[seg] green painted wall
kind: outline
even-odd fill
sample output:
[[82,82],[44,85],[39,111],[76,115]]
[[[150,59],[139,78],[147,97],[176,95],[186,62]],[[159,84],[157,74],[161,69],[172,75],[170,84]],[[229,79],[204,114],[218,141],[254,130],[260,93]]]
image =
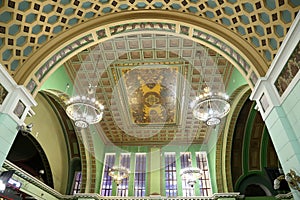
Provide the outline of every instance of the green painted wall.
[[[300,147],[299,149],[300,141],[299,143],[300,135],[300,114],[299,116],[300,108],[300,80],[296,84],[284,101],[282,102],[281,106],[274,107],[270,113],[267,117],[265,121],[266,124],[279,159],[283,168],[284,173],[289,173],[290,169],[295,170],[298,175],[300,171]],[[293,195],[295,199],[300,199],[300,192],[294,192]]]
[[290,93],[283,102],[281,106],[274,107],[269,115],[266,119],[265,122],[267,126],[275,148],[284,170],[286,171],[290,169],[296,169],[300,172],[300,167],[295,167],[300,165],[300,150],[299,145],[300,131],[300,114],[299,116],[300,108],[300,82],[298,82]]
[[[105,146],[105,153],[116,153],[116,163],[118,163],[118,159],[120,152],[127,153],[131,152],[131,166],[130,171],[134,172],[135,162],[134,153],[143,152],[148,153],[151,151],[156,152],[151,155],[147,154],[147,172],[146,176],[147,184],[148,188],[146,188],[146,197],[152,193],[156,193],[156,191],[160,190],[158,193],[165,197],[165,185],[164,166],[165,168],[164,161],[164,152],[176,152],[177,178],[178,196],[183,196],[182,191],[181,179],[180,174],[180,152],[191,152],[192,158],[192,166],[196,166],[195,153],[201,151],[206,150],[206,146],[204,147],[200,145],[192,144],[194,145],[184,146],[179,145],[177,146],[165,146],[162,148],[157,147],[137,146],[123,146],[121,150],[119,147],[113,146]],[[134,174],[135,173],[131,173],[129,180],[129,197],[134,195],[133,191],[134,183]],[[113,194],[115,195],[116,190],[116,186],[114,183],[113,188]],[[195,196],[200,194],[199,190],[195,190]],[[209,161],[209,169],[212,170],[212,168]],[[199,188],[198,182],[195,186],[195,188]],[[101,172],[102,174],[103,169],[102,167]]]
[[300,114],[299,116],[300,108],[300,81],[298,81],[297,85],[296,85],[285,100],[282,104],[283,111],[287,114],[287,119],[290,121],[291,127],[296,135],[297,139],[298,138],[300,137],[300,131],[299,133],[300,127]]
[[93,125],[92,125],[88,128],[90,128],[90,132],[92,136],[94,144],[94,148],[96,163],[96,177],[95,192],[98,193],[99,193],[100,189],[100,186],[103,168],[103,163],[105,152],[105,145],[102,140],[100,136]]
[[[69,95],[72,94],[73,89],[72,85],[73,86],[72,82],[64,66],[63,65],[57,69],[43,84],[40,90],[53,89],[68,93]],[[70,87],[66,92],[66,87],[68,83],[70,86]]]
[[[217,193],[218,192],[216,176],[216,170],[222,170],[220,169],[216,169],[216,146],[218,138],[219,126],[214,129],[212,127],[211,132],[209,140],[208,139],[207,150],[211,177],[211,180],[213,193]],[[248,84],[244,78],[239,71],[235,68],[234,68],[232,72],[230,79],[229,77],[229,82],[226,89],[226,94],[230,95],[238,88],[243,85]]]
[[226,89],[226,93],[229,95],[230,95],[238,88],[243,85],[249,84],[247,82],[241,74],[236,68],[234,68],[231,76],[229,80],[229,82]]
[[[207,153],[209,164],[211,179],[211,181],[213,193],[217,193],[218,192],[216,174],[216,170],[222,170],[216,168],[216,146],[218,139],[219,135],[218,134],[220,126],[219,128],[219,126],[215,128],[211,128],[210,131],[211,131],[210,136],[208,143],[206,147],[207,149]],[[206,148],[204,147],[203,147],[204,149]]]
[[2,165],[5,160],[10,149],[17,134],[17,127],[18,125],[8,114],[0,113],[0,155],[0,166],[2,166]]

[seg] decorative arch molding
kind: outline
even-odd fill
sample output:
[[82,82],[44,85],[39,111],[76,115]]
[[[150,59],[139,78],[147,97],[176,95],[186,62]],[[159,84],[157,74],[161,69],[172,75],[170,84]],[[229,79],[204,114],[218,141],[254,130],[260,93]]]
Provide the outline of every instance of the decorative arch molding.
[[157,10],[140,10],[136,11],[117,13],[93,19],[72,28],[60,34],[44,45],[29,58],[16,73],[15,78],[17,83],[25,85],[34,97],[43,83],[62,64],[73,56],[85,49],[94,45],[113,38],[131,34],[148,32],[150,33],[171,34],[195,41],[214,50],[230,61],[241,73],[247,81],[250,88],[253,88],[259,77],[264,76],[268,68],[267,64],[262,57],[251,44],[235,33],[223,26],[201,17],[196,17],[189,14],[171,11]]
[[240,192],[242,193],[240,194],[245,194],[247,187],[253,185],[259,186],[264,192],[266,196],[272,196],[273,188],[273,187],[270,181],[266,180],[268,179],[258,172],[254,171],[251,172],[251,173],[246,176],[242,177],[241,178],[238,185],[235,187],[237,187],[236,190]]
[[[74,159],[80,162],[81,166],[80,166],[82,174],[81,188],[80,192],[83,193],[87,192],[91,193],[95,192],[96,188],[95,188],[97,180],[96,179],[96,160],[94,156],[95,154],[94,146],[94,142],[91,137],[91,133],[90,133],[89,129],[83,130],[78,128],[72,124],[73,134],[77,135],[76,136],[76,142],[78,146],[79,154],[77,156],[72,153],[72,150],[69,150],[70,158],[70,167],[68,172],[69,174],[68,187],[67,191],[71,191],[71,186],[74,176],[74,171],[71,173],[72,168],[71,163]],[[59,91],[51,90],[44,90],[40,93],[53,98],[63,109],[65,105],[61,96],[67,94],[63,94]],[[71,137],[67,140],[69,143],[68,145],[70,149],[75,144],[70,143]],[[66,118],[65,113],[60,113],[59,118]],[[64,126],[64,131],[68,133],[67,126],[67,122]],[[59,120],[62,121],[62,119]]]
[[232,180],[227,178],[231,176],[231,160],[232,142],[235,126],[239,113],[243,106],[245,102],[249,97],[251,93],[251,89],[250,89],[249,85],[243,85],[234,91],[234,92],[231,96],[231,110],[227,117],[226,123],[224,127],[224,131],[223,131],[218,139],[217,143],[216,152],[221,152],[216,154],[216,168],[221,170],[216,170],[216,178],[217,182],[218,192],[229,192],[234,190],[233,187]]

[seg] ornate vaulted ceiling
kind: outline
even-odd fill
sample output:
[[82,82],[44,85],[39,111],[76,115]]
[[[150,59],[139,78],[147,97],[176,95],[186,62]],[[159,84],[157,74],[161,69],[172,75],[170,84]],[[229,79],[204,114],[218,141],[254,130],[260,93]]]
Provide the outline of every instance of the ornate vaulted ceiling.
[[[113,37],[90,46],[83,51],[71,50],[77,53],[64,63],[76,88],[86,88],[89,83],[97,84],[97,96],[105,106],[105,117],[97,126],[112,142],[145,142],[152,143],[176,141],[186,139],[185,133],[195,133],[194,141],[198,143],[206,142],[207,136],[207,127],[195,120],[191,114],[191,104],[195,96],[201,92],[206,85],[215,90],[225,91],[234,65],[227,60],[231,55],[241,67],[254,85],[258,75],[252,72],[246,61],[239,57],[239,52],[223,45],[227,54],[222,55],[213,48],[219,45],[218,40],[212,39],[198,30],[197,34],[202,40],[211,41],[211,48],[206,47],[186,37],[192,30],[176,23],[158,24],[146,24],[154,27],[153,32],[144,33],[132,31],[127,34]],[[119,1],[111,0],[88,1],[70,0],[34,1],[0,0],[0,63],[4,65],[13,77],[20,77],[20,73],[35,67],[28,62],[38,51],[63,34],[96,18],[103,17],[119,13],[133,12],[139,10],[166,10],[175,12],[188,13],[191,17],[204,18],[223,27],[240,37],[261,56],[262,61],[270,65],[291,25],[300,7],[300,2],[296,0],[283,1],[269,0],[248,1],[228,0],[212,0],[208,1],[196,0],[141,0]],[[43,72],[48,70],[48,64],[37,71],[31,81],[38,85],[43,83],[43,78],[51,75]],[[104,34],[112,34],[120,32],[126,26],[104,27]],[[170,34],[160,33],[156,26],[166,26]],[[89,37],[99,39],[102,33],[100,29],[96,33],[91,33]],[[171,31],[176,32],[180,26],[181,37],[173,35]],[[144,23],[139,23],[141,30]]]
[[98,128],[104,132],[110,141],[117,142],[121,141],[133,143],[142,141],[156,144],[170,142],[187,141],[186,134],[192,135],[188,139],[198,143],[204,143],[208,137],[206,125],[201,123],[192,116],[191,104],[197,95],[202,92],[204,87],[208,87],[215,91],[224,91],[229,80],[233,67],[229,61],[214,51],[190,40],[168,35],[154,34],[139,34],[120,37],[98,44],[72,57],[66,64],[77,89],[87,88],[89,84],[97,85],[97,97],[105,106],[104,118],[100,123]]
[[270,64],[299,9],[299,1],[295,0],[286,1],[282,0],[277,1],[273,0],[246,1],[228,0],[229,1],[217,0],[204,1],[196,0],[176,0],[172,1],[168,0],[144,0],[138,1],[134,0],[126,1],[122,0],[118,1],[101,0],[97,1],[87,1],[72,0],[32,1],[0,0],[0,36],[1,34],[0,45],[1,63],[4,64],[12,75],[18,70],[30,55],[36,51],[54,37],[60,33],[91,19],[101,16],[109,15],[116,12],[123,12],[127,11],[148,9],[157,10],[170,10],[187,13],[209,19],[225,26],[230,30],[240,35],[258,50]]

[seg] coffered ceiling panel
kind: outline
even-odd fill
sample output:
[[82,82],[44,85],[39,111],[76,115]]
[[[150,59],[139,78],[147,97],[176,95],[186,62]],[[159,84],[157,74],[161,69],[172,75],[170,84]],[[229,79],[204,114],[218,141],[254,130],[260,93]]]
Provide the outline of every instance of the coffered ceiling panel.
[[234,66],[223,57],[210,49],[192,41],[182,38],[169,35],[155,34],[136,34],[117,38],[101,43],[89,48],[70,59],[66,64],[69,73],[78,92],[84,92],[89,84],[96,85],[97,97],[100,102],[104,104],[105,108],[103,120],[98,125],[109,140],[115,143],[133,144],[137,142],[145,144],[163,144],[173,142],[180,142],[189,140],[199,143],[205,143],[211,129],[194,118],[191,110],[195,97],[202,92],[204,87],[208,87],[215,91],[225,91],[230,76]]

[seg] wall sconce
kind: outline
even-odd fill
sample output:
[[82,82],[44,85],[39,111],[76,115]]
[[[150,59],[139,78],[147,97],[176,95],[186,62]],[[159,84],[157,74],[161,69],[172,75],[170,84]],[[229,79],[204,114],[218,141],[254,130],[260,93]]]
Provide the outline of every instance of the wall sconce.
[[290,168],[290,172],[285,175],[281,175],[277,177],[274,181],[274,190],[279,189],[280,185],[280,182],[285,179],[289,185],[292,189],[300,191],[300,176],[297,175],[296,172],[291,169]]
[[17,130],[22,133],[22,135],[26,136],[27,135],[31,133],[32,131],[33,124],[31,123],[26,125],[21,125],[17,127]]

